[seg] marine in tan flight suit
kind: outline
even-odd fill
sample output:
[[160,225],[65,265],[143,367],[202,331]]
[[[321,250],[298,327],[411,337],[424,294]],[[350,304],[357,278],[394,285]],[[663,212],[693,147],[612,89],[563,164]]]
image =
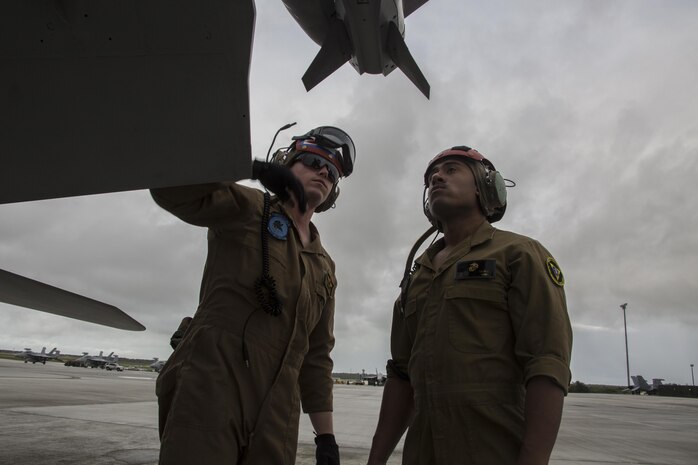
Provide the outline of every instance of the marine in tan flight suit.
[[425,214],[445,235],[416,260],[413,271],[403,282],[403,292],[395,305],[391,338],[391,352],[381,414],[369,460],[370,465],[385,463],[403,432],[409,426],[403,452],[403,465],[454,464],[547,464],[559,426],[563,400],[569,384],[572,335],[565,299],[563,274],[549,252],[539,243],[531,238],[494,228],[490,223],[502,218],[506,205],[504,181],[491,163],[476,151],[465,147],[455,147],[439,154],[430,163],[425,176],[428,199],[425,203]]
[[[341,129],[324,126],[296,138],[288,149],[277,152],[270,163],[255,162],[256,178],[280,196],[274,198],[258,190],[231,183],[155,189],[151,193],[158,204],[186,222],[208,228],[208,255],[201,284],[200,304],[180,343],[157,378],[161,443],[160,464],[295,464],[300,406],[308,413],[318,435],[318,458],[336,455],[336,462],[329,460],[321,463],[340,463],[332,428],[332,364],[334,300],[336,286],[335,267],[309,217],[334,205],[339,177],[352,173],[354,154],[353,142]],[[309,210],[302,214],[298,198],[304,196]],[[294,186],[294,198],[290,198],[285,189],[295,182]]]

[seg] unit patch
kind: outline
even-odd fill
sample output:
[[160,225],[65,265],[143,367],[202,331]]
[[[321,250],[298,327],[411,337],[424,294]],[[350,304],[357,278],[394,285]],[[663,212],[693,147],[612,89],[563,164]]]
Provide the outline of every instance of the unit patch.
[[286,240],[288,233],[290,223],[288,218],[282,214],[273,212],[268,223],[268,230],[274,238],[281,240]]
[[563,287],[565,283],[564,276],[559,266],[556,262],[552,257],[548,257],[546,263],[546,267],[549,275],[554,283],[559,286]]
[[325,274],[324,283],[325,287],[330,294],[331,294],[334,287],[334,283],[331,276],[329,272],[326,271]]
[[480,260],[462,261],[457,263],[455,280],[474,279],[491,279],[495,278],[496,268],[496,259],[489,259],[485,260]]

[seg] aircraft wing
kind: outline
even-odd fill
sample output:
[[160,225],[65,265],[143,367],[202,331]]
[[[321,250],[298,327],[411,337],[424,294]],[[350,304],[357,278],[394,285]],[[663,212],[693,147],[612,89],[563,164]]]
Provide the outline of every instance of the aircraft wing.
[[136,331],[146,330],[144,326],[116,307],[111,305],[36,281],[4,270],[0,270],[0,302],[6,303],[67,317],[120,329]]
[[256,10],[253,0],[225,0],[210,2],[195,0],[88,0],[48,1],[3,0],[0,21],[0,152],[3,163],[0,172],[0,204],[13,202],[247,178],[251,172],[248,79]]

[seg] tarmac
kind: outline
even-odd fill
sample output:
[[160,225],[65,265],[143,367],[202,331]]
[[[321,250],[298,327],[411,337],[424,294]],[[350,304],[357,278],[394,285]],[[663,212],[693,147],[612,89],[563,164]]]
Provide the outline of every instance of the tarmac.
[[[0,359],[0,465],[155,465],[158,457],[157,407],[154,391],[156,373],[142,371],[108,372],[104,370],[64,366],[56,361],[45,365]],[[591,394],[570,394],[566,399],[562,423],[550,464],[556,465],[695,465],[698,461],[698,398]],[[335,432],[340,448],[342,465],[364,465],[377,420],[383,388],[371,386],[335,385]],[[300,425],[297,465],[315,465],[312,429],[306,415]],[[402,442],[388,463],[392,465],[400,464]]]

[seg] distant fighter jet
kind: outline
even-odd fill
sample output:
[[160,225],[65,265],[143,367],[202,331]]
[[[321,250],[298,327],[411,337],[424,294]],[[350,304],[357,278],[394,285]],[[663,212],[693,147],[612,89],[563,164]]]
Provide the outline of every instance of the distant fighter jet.
[[154,371],[159,373],[161,369],[162,369],[166,362],[167,361],[162,361],[155,357],[149,367],[153,369]]
[[634,376],[631,376],[634,386],[626,391],[632,394],[642,394],[643,392],[649,395],[657,394],[659,386],[661,386],[664,379],[654,378],[652,385],[649,385],[642,375],[638,375]]
[[81,356],[73,360],[69,360],[65,362],[65,366],[87,367],[87,361],[89,357],[89,356],[88,352],[83,352]]
[[369,385],[381,386],[385,384],[386,376],[381,373],[376,369],[376,374],[367,374],[362,369],[362,373],[360,376],[360,380],[364,382]]
[[106,364],[111,363],[118,363],[118,355],[114,355],[113,350],[107,357],[103,356],[103,351],[100,351],[99,356],[88,356],[86,362],[86,366],[92,368],[104,368]]
[[310,38],[322,47],[302,78],[306,90],[310,90],[338,69],[348,60],[359,74],[367,73],[389,75],[397,66],[425,96],[429,99],[430,86],[408,49],[404,40],[405,30],[404,19],[429,0],[282,0],[290,13]]
[[16,355],[19,358],[23,358],[25,363],[31,362],[34,364],[39,362],[45,365],[48,359],[57,359],[57,356],[61,353],[55,347],[48,353],[46,353],[46,347],[43,347],[40,353],[33,352],[30,348],[25,348],[24,351]]

